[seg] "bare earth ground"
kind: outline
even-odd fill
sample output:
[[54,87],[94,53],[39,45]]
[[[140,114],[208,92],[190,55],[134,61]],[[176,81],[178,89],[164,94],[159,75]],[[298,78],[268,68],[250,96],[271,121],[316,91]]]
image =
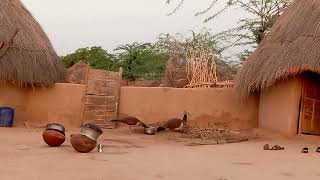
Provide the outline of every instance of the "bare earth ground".
[[[291,139],[266,136],[240,143],[219,145],[197,146],[185,146],[185,139],[178,138],[176,133],[164,133],[153,136],[138,134],[129,135],[127,127],[119,130],[105,130],[103,135],[99,138],[99,142],[105,145],[103,153],[98,153],[96,149],[87,155],[75,152],[71,146],[69,140],[70,133],[67,134],[67,139],[63,146],[56,148],[48,147],[42,140],[42,129],[0,128],[0,180],[7,180],[130,180],[143,180],[164,179],[177,180],[181,179],[192,180],[254,180],[276,180],[297,179],[320,180],[320,153],[316,153],[315,149],[320,143],[320,137],[297,136]],[[265,151],[261,148],[267,143],[272,145],[277,144],[285,147],[285,151]],[[310,154],[302,154],[301,150],[305,145],[310,148]],[[77,129],[70,132],[77,132]]]

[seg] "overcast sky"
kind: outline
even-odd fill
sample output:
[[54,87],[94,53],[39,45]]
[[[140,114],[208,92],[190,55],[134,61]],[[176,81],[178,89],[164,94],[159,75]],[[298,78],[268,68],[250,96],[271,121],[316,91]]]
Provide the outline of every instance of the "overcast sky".
[[212,0],[190,0],[185,3],[182,9],[172,16],[165,15],[170,12],[170,10],[174,8],[174,4],[169,6],[165,4],[165,0],[53,0],[21,0],[27,7],[42,26],[48,35],[59,55],[63,55],[72,52],[80,47],[97,46],[101,46],[108,50],[113,50],[117,45],[136,42],[154,41],[159,34],[164,33],[182,33],[186,34],[190,29],[199,30],[205,26],[216,32],[230,26],[236,22],[237,16],[228,14],[208,24],[203,24],[204,17],[195,17],[194,13],[207,7]]

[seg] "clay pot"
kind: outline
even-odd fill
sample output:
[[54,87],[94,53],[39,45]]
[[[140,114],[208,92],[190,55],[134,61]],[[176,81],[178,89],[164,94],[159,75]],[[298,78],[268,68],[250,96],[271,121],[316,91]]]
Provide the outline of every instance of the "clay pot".
[[93,150],[97,145],[97,141],[94,140],[84,135],[80,134],[72,134],[70,140],[72,147],[77,151],[83,153],[87,153]]
[[46,131],[45,129],[42,135],[43,139],[46,143],[47,144],[50,146],[55,147],[59,146],[65,142],[65,136],[62,132],[55,130],[50,130],[46,129]]

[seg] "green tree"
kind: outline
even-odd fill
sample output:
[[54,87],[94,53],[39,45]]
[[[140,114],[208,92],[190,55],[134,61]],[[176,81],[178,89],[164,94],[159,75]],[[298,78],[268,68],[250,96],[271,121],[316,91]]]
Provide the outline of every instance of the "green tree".
[[218,42],[215,36],[210,33],[208,29],[204,28],[199,32],[191,31],[191,36],[184,36],[180,34],[173,35],[167,34],[162,34],[158,37],[158,41],[154,44],[163,52],[165,52],[169,54],[185,54],[191,49],[198,50],[203,49],[207,51],[210,55],[215,56],[220,56],[221,50],[217,45]]
[[95,47],[97,46],[93,47],[81,48],[72,53],[67,55],[63,57],[63,62],[67,68],[72,66],[72,65],[76,63],[81,62],[89,64],[92,68],[99,69],[103,69],[110,70],[114,69],[117,65],[117,63],[115,60],[114,55],[113,55],[109,53],[101,47]]
[[[202,11],[196,13],[196,16],[205,15],[209,14],[204,21],[206,23],[214,19],[229,10],[239,9],[247,13],[244,17],[240,17],[238,25],[232,28],[226,30],[217,34],[216,36],[223,45],[223,49],[227,49],[231,47],[242,46],[249,46],[249,49],[254,49],[261,41],[269,33],[277,19],[290,4],[293,0],[212,0],[208,7]],[[169,13],[170,15],[174,13],[183,6],[183,3],[187,0],[180,0],[178,5],[173,11]],[[247,49],[243,53],[237,54],[243,59],[245,59],[251,51]],[[212,10],[216,7],[217,3],[222,3],[221,2],[226,4],[221,8],[216,11]],[[168,4],[172,3],[173,0],[166,0],[167,5]]]
[[167,34],[162,34],[158,37],[158,41],[155,44],[160,51],[166,53],[170,55],[180,55],[180,57],[185,57],[179,60],[182,61],[180,65],[186,64],[186,59],[186,55],[190,49],[195,50],[196,54],[196,58],[200,56],[200,50],[205,50],[209,55],[213,57],[217,66],[217,72],[220,80],[223,80],[233,78],[233,75],[235,75],[237,70],[237,63],[229,61],[227,62],[223,61],[221,54],[222,49],[217,46],[218,42],[216,36],[210,33],[211,32],[205,28],[198,32],[191,31],[191,34],[187,36],[184,36],[180,34],[173,35]]
[[123,75],[127,80],[132,81],[136,80],[137,78],[152,79],[160,79],[164,71],[165,64],[168,59],[168,55],[162,52],[150,43],[134,43],[132,44],[128,44],[119,46],[114,50],[119,53],[117,54],[117,58],[119,62],[119,66],[123,67]]

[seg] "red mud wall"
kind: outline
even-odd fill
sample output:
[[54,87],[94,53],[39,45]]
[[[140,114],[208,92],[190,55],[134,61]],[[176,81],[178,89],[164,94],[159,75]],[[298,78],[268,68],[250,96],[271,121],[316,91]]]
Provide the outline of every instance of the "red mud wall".
[[182,117],[184,109],[191,114],[190,121],[205,127],[220,126],[236,130],[254,128],[258,126],[258,116],[259,106],[258,99],[251,99],[245,102],[240,102],[233,89],[199,89],[165,88],[146,88],[122,87],[121,89],[119,109],[119,115],[130,115],[135,116],[148,123],[166,120],[170,118],[178,117]]
[[[217,126],[221,126],[233,129],[250,129],[258,126],[258,99],[253,99],[249,100],[244,103],[239,101],[233,89],[194,89],[160,88],[149,88],[121,87],[119,115],[133,115],[148,123],[166,120],[170,118],[178,117],[182,117],[184,109],[191,114],[190,121],[205,127]],[[83,99],[85,92],[85,85],[62,83],[58,83],[54,87],[50,88],[30,90],[8,86],[4,86],[0,87],[0,106],[10,106],[14,107],[16,111],[15,126],[20,126],[25,124],[36,127],[43,126],[50,122],[55,122],[62,123],[67,127],[79,127],[83,118]]]
[[27,124],[31,126],[44,126],[48,123],[53,122],[61,123],[67,127],[78,127],[81,125],[83,113],[83,99],[85,91],[85,85],[61,83],[57,83],[53,88],[49,88],[43,89],[40,88],[33,91],[31,89],[28,93],[28,99],[26,105],[26,114]]
[[26,120],[25,114],[26,112],[26,108],[25,103],[26,105],[27,98],[25,94],[27,93],[27,89],[21,88],[16,87],[5,84],[1,84],[3,85],[0,85],[0,107],[8,106],[14,108],[15,110],[14,126],[16,126],[23,125],[23,121]]
[[0,86],[0,107],[7,106],[13,107],[15,109],[15,113],[14,126],[23,126],[26,124],[33,127],[40,127],[45,125],[50,122],[56,122],[64,124],[67,127],[78,127],[81,125],[83,113],[83,99],[85,91],[85,85],[76,84],[58,83],[54,87],[50,88],[37,88],[33,90],[25,88],[21,88],[8,85],[4,85]]
[[297,134],[298,128],[298,124],[300,108],[299,108],[302,89],[302,82],[300,78],[296,78],[285,81],[279,82],[271,88],[266,91],[263,91],[260,96],[259,126],[262,128],[273,130],[290,136]]

